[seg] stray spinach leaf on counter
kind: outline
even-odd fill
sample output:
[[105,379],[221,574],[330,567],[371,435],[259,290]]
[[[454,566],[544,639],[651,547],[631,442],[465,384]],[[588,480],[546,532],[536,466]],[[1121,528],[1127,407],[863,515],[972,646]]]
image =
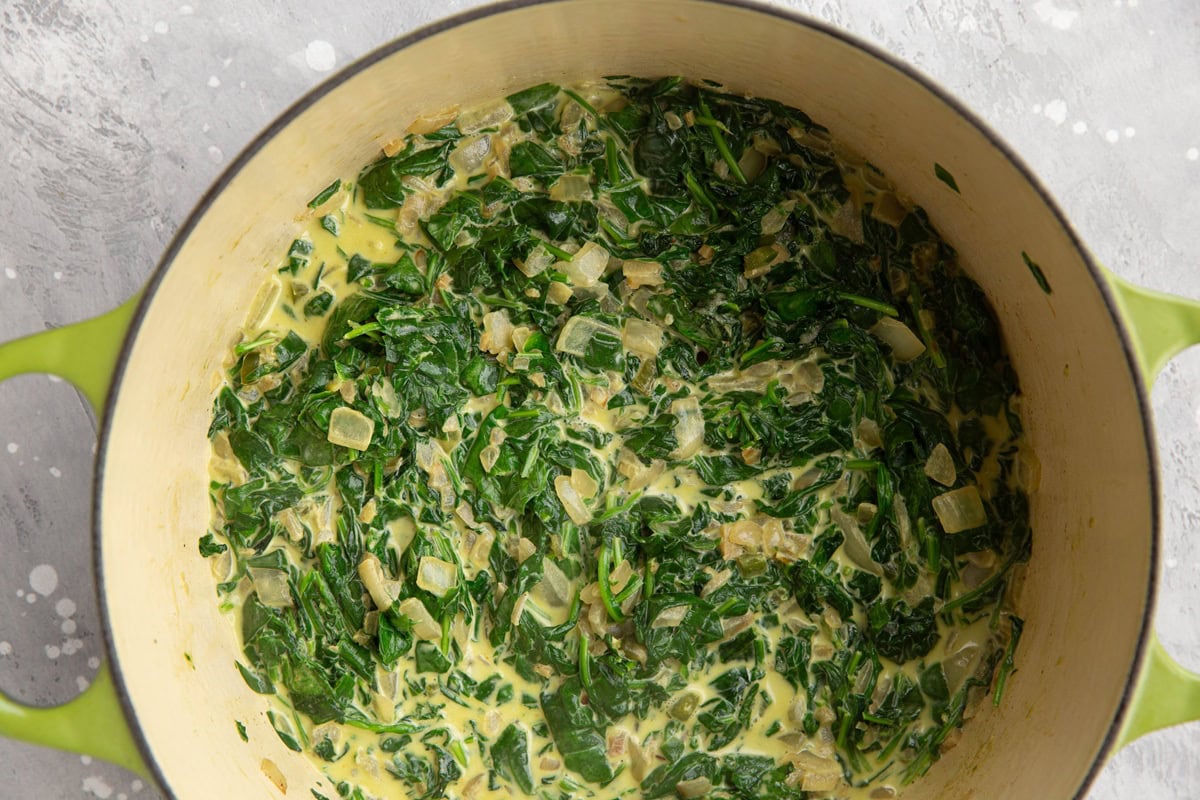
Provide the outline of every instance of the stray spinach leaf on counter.
[[240,674],[253,692],[272,696],[270,719],[284,744],[333,771],[338,796],[368,798],[400,789],[413,797],[709,797],[771,800],[858,796],[920,777],[994,682],[996,702],[1014,673],[1021,628],[1007,590],[1032,547],[1027,498],[1037,466],[1022,436],[1017,384],[990,307],[921,210],[904,204],[869,163],[838,159],[826,131],[798,110],[687,81],[621,78],[566,88],[544,83],[454,117],[428,118],[352,181],[335,180],[308,204],[323,211],[282,257],[275,313],[245,332],[214,405],[211,427],[214,523],[199,543],[241,634]]

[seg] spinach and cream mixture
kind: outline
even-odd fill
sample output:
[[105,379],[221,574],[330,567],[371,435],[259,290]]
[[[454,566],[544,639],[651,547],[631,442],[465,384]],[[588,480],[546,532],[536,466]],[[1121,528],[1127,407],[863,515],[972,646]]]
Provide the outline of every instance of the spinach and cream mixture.
[[1027,494],[1036,484],[1037,464],[1022,437],[1018,387],[989,304],[927,220],[872,165],[841,151],[823,128],[796,109],[676,78],[653,81],[619,78],[567,87],[539,84],[490,105],[422,117],[354,179],[335,181],[311,200],[296,238],[257,298],[214,404],[211,428],[213,521],[199,545],[217,572],[219,600],[241,633],[240,669],[286,746],[309,755],[324,774],[313,798],[892,798],[929,768],[986,700],[999,703],[1023,626],[1011,598],[1031,545]]

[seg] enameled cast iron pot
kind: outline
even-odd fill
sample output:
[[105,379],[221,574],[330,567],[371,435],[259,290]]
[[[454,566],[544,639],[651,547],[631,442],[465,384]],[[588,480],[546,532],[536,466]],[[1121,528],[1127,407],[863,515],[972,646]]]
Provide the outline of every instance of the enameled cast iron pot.
[[[564,82],[610,74],[694,76],[801,108],[881,169],[926,210],[995,306],[1025,395],[1025,418],[1042,467],[1041,489],[1032,499],[1034,551],[1020,602],[1027,623],[1015,675],[999,710],[989,705],[965,727],[962,741],[904,796],[911,799],[1080,798],[1113,749],[1151,730],[1200,717],[1200,679],[1173,663],[1153,638],[1152,623],[1160,535],[1158,481],[1147,387],[1168,357],[1200,339],[1200,305],[1130,287],[1099,267],[1029,170],[974,116],[903,64],[820,23],[732,0],[571,0],[499,4],[427,27],[376,51],[310,93],[253,142],[208,192],[176,236],[143,294],[106,316],[0,347],[0,378],[31,371],[55,372],[75,382],[103,417],[94,496],[95,561],[111,665],[79,699],[58,708],[33,711],[0,698],[0,734],[106,758],[151,776],[177,799],[279,797],[263,770],[263,759],[275,762],[286,781],[285,796],[306,798],[318,774],[305,757],[286,750],[267,723],[264,701],[249,690],[233,666],[238,647],[233,628],[217,609],[210,566],[196,551],[209,517],[206,429],[223,359],[278,254],[297,231],[296,212],[333,177],[353,174],[422,112],[487,100],[542,81]],[[1022,260],[1023,250],[1041,265],[1054,292],[1043,293]],[[935,178],[934,162],[948,167],[962,193]],[[232,720],[246,721],[251,743],[241,742]]]

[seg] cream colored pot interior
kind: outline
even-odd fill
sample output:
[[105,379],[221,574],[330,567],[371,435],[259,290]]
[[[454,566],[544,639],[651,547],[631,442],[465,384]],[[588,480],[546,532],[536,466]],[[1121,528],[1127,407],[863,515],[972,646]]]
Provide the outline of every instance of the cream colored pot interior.
[[[757,11],[707,2],[577,1],[508,10],[425,36],[358,73],[324,95],[267,141],[202,213],[153,295],[126,365],[110,424],[101,498],[103,586],[119,673],[150,751],[171,792],[180,798],[254,798],[280,795],[261,769],[266,757],[287,777],[286,797],[307,798],[319,775],[304,757],[286,750],[265,719],[266,701],[248,690],[233,665],[238,650],[231,624],[218,613],[213,576],[196,548],[209,520],[206,429],[223,355],[234,342],[256,291],[297,231],[308,199],[335,177],[352,175],[422,112],[493,98],[542,81],[564,82],[609,74],[698,76],[800,107],[880,168],[927,210],[997,309],[1027,400],[1025,416],[1044,471],[1040,493],[1033,498],[1035,553],[1020,603],[1028,621],[1016,673],[1000,710],[988,707],[967,726],[961,741],[906,798],[1067,798],[1078,790],[1100,752],[1127,684],[1145,609],[1152,537],[1151,471],[1132,372],[1104,300],[1067,232],[1021,173],[967,120],[904,73],[826,32]],[[1043,294],[1022,261],[1022,249],[1043,266],[1054,293]],[[961,196],[934,177],[935,160],[954,173]],[[246,723],[250,744],[241,742],[233,720]]]

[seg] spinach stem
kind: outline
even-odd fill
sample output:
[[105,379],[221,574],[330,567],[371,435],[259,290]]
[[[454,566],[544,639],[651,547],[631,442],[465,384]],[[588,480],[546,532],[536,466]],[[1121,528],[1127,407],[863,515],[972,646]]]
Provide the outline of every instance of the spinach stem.
[[592,686],[592,679],[590,665],[589,641],[586,635],[580,632],[579,636],[578,655],[578,663],[581,682],[584,688],[590,690]]
[[865,308],[874,310],[894,318],[899,317],[899,312],[894,306],[872,298],[848,292],[837,292],[837,297]]
[[572,254],[567,252],[556,246],[548,241],[542,241],[541,244],[544,248],[558,259],[562,261],[570,261],[572,258]]
[[730,171],[743,186],[749,183],[731,151],[722,131],[725,126],[713,118],[706,102],[702,98],[698,104],[703,115],[696,118],[696,122],[708,128],[714,140],[716,146],[723,159],[729,167]]
[[234,353],[239,356],[273,343],[276,341],[275,335],[268,333],[259,338],[249,342],[244,342],[235,346]]
[[598,584],[602,601],[610,617],[615,621],[620,622],[625,620],[626,616],[622,611],[614,598],[610,582],[611,576],[612,546],[610,542],[605,542],[601,547],[598,562]]

